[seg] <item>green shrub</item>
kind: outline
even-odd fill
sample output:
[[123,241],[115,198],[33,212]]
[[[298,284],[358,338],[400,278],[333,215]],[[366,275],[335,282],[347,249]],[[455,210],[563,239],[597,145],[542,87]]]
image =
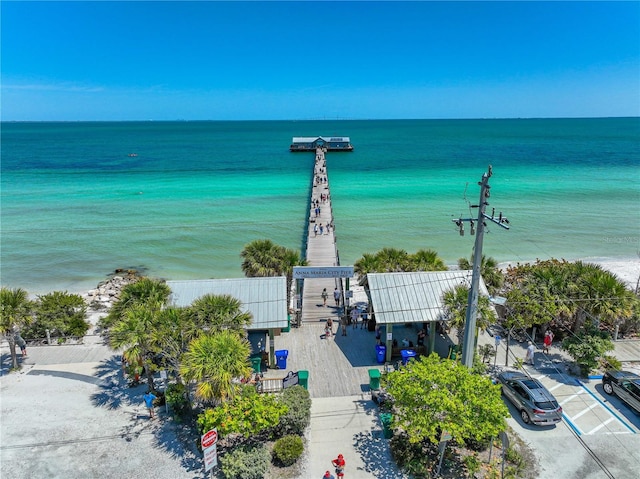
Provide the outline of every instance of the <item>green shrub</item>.
[[242,446],[231,451],[223,455],[219,458],[220,466],[225,478],[230,479],[262,479],[268,471],[270,458],[268,448],[263,445],[253,445],[251,446]]
[[430,453],[425,448],[423,443],[411,443],[406,433],[402,432],[393,436],[390,441],[390,449],[393,457],[398,466],[404,471],[416,477],[431,477],[431,468]]
[[581,331],[575,335],[569,336],[562,341],[562,348],[569,353],[579,366],[582,375],[586,376],[594,369],[598,366],[599,358],[609,351],[614,350],[614,345],[608,333],[593,328]]
[[274,445],[273,450],[273,457],[275,463],[286,467],[294,464],[301,455],[304,448],[301,437],[296,435],[288,435],[277,440]]
[[476,473],[480,471],[481,462],[476,453],[463,457],[463,461],[470,477],[474,477]]
[[280,422],[278,426],[276,435],[280,437],[291,434],[302,435],[310,422],[311,399],[307,390],[301,386],[298,385],[285,389],[280,397],[280,402],[284,404],[288,407],[288,411],[280,418]]
[[615,356],[609,355],[603,355],[600,359],[600,367],[605,370],[610,369],[616,369],[618,370],[622,368],[622,363]]
[[198,416],[197,422],[202,432],[216,427],[221,438],[225,437],[231,434],[240,434],[247,438],[265,432],[273,431],[279,423],[281,418],[287,411],[288,407],[284,404],[274,395],[256,393],[255,387],[246,385],[242,388],[240,394],[214,408],[207,409]]
[[179,383],[174,384],[170,384],[167,388],[165,395],[166,395],[166,401],[171,408],[176,414],[181,415],[187,412],[189,408],[189,402],[186,393],[186,389],[184,385]]
[[34,303],[34,320],[22,332],[23,337],[30,339],[38,339],[46,337],[48,329],[51,336],[55,338],[72,336],[83,337],[91,326],[86,320],[86,306],[81,296],[77,294],[73,294],[66,292],[56,291],[51,293],[39,296]]

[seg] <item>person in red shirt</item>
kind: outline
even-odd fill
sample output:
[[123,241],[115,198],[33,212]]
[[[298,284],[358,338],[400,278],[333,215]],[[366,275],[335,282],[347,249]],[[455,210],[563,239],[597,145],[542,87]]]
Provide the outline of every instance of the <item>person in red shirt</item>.
[[344,470],[346,463],[342,454],[339,454],[337,458],[331,461],[333,465],[336,469],[336,473],[339,479],[340,478],[344,477]]
[[543,353],[549,353],[549,347],[551,346],[554,336],[551,330],[547,330],[545,334],[544,341],[543,340],[544,345],[543,349]]

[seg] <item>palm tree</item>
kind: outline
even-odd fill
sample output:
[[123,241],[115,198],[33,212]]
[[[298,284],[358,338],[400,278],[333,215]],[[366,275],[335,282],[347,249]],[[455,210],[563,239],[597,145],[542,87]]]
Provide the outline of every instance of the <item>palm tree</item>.
[[366,253],[354,263],[354,272],[361,278],[370,273],[380,272],[380,268],[379,263],[377,256],[373,254]]
[[421,249],[411,256],[412,269],[416,271],[446,271],[448,269],[443,259],[438,256],[437,252],[431,249]]
[[242,305],[241,301],[229,295],[221,295],[207,294],[195,300],[188,310],[197,326],[212,333],[228,329],[234,330],[239,332],[244,330],[243,328],[250,325],[252,320],[252,314],[247,311],[242,311]]
[[125,349],[123,355],[128,362],[145,368],[149,388],[154,390],[153,377],[153,366],[152,357],[154,353],[158,352],[155,334],[158,328],[160,310],[154,309],[153,305],[136,303],[129,306],[124,312],[122,317],[114,323],[110,331],[109,341],[112,349]]
[[291,294],[291,287],[293,279],[293,268],[296,266],[307,266],[307,261],[302,259],[297,251],[283,247],[280,252],[281,266],[281,270],[287,279],[287,304],[290,304]]
[[241,268],[246,277],[265,277],[286,276],[287,280],[287,304],[290,303],[291,286],[293,277],[293,267],[307,265],[306,261],[301,259],[300,255],[297,251],[280,246],[267,239],[255,240],[246,245],[241,253],[242,260]]
[[634,295],[613,273],[606,271],[597,265],[593,265],[594,267],[589,273],[583,277],[581,282],[583,295],[588,297],[589,301],[581,303],[586,313],[598,322],[602,321],[607,327],[618,327],[622,320],[631,317],[633,311],[632,307]]
[[167,367],[176,377],[178,382],[182,383],[179,372],[180,368],[180,358],[187,349],[190,342],[202,333],[202,329],[199,326],[193,319],[187,308],[169,307],[158,312],[158,320],[156,326],[152,332],[151,344],[156,345],[162,353],[164,361]]
[[401,272],[409,270],[410,260],[408,253],[404,249],[388,248],[384,248],[376,254],[380,267],[386,272]]
[[[458,344],[462,345],[469,296],[469,288],[464,285],[459,285],[454,288],[443,292],[443,301],[449,324],[457,329],[457,334]],[[478,298],[478,306],[476,324],[477,328],[476,333],[476,337],[478,329],[485,329],[495,321],[495,315],[493,310],[490,306],[489,299],[485,296],[480,295]]]
[[119,299],[113,305],[103,323],[105,326],[109,326],[124,316],[128,308],[137,304],[144,304],[149,305],[152,309],[159,310],[167,303],[171,291],[168,285],[162,280],[158,280],[145,277],[138,281],[127,285],[122,289]]
[[270,240],[266,239],[255,240],[245,246],[241,253],[242,263],[241,267],[246,277],[271,277],[280,275],[280,262],[278,246]]
[[191,342],[187,351],[183,357],[180,371],[185,380],[197,382],[195,395],[205,401],[223,401],[235,395],[240,389],[241,385],[234,381],[238,378],[247,378],[251,373],[252,369],[249,362],[249,357],[251,349],[249,342],[234,331],[226,330],[213,334],[202,334]]
[[[504,282],[504,277],[501,271],[499,270],[497,261],[493,258],[482,255],[480,270],[481,275],[490,294],[496,293],[502,286]],[[474,257],[473,256],[469,259],[465,258],[458,258],[458,267],[463,270],[471,270],[473,267]]]
[[16,340],[15,335],[19,332],[19,328],[27,324],[31,321],[31,303],[28,299],[28,293],[23,289],[19,288],[15,289],[0,288],[0,334],[4,335],[9,344],[12,363],[12,369],[18,368],[18,364],[16,350]]

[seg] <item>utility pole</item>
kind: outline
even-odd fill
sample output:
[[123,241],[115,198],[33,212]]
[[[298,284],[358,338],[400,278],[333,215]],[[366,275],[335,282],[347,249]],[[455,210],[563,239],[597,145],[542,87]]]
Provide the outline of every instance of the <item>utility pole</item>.
[[492,175],[492,168],[489,164],[487,172],[483,174],[481,182],[477,183],[481,186],[479,204],[470,206],[479,209],[477,219],[469,218],[461,218],[452,220],[459,228],[460,235],[464,237],[464,223],[469,221],[471,236],[476,233],[475,228],[477,223],[477,231],[473,253],[473,263],[471,287],[469,293],[466,315],[462,355],[462,363],[469,368],[473,366],[476,324],[478,308],[479,282],[481,274],[482,254],[485,219],[491,221],[505,229],[509,229],[509,220],[500,213],[498,218],[495,217],[495,207],[490,216],[486,214],[486,208],[489,204],[487,200],[490,196],[489,179]]

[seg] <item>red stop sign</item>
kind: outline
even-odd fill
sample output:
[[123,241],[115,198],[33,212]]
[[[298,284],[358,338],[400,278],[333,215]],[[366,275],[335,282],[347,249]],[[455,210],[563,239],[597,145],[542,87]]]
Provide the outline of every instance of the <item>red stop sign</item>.
[[214,445],[217,441],[217,431],[216,429],[212,429],[203,435],[201,439],[201,444],[203,449],[205,449]]

